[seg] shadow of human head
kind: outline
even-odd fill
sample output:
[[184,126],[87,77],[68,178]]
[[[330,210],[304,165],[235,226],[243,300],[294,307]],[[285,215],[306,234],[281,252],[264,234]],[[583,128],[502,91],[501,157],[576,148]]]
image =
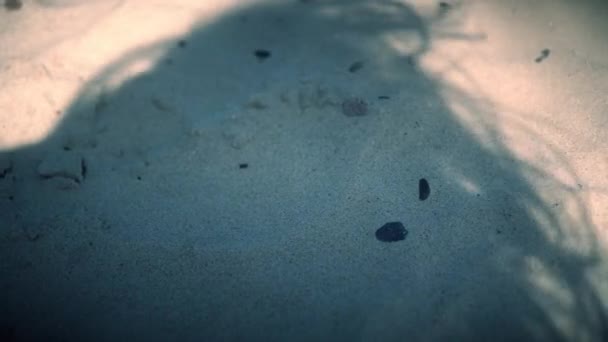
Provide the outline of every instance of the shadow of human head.
[[[3,179],[14,198],[1,204],[19,215],[4,215],[24,236],[3,240],[3,257],[11,266],[2,270],[7,308],[16,335],[76,339],[282,340],[562,340],[605,337],[605,316],[596,292],[584,274],[599,258],[589,217],[576,192],[516,157],[495,135],[500,131],[492,111],[468,94],[447,87],[423,69],[420,62],[432,45],[432,27],[446,16],[443,6],[424,15],[402,2],[311,0],[247,4],[195,29],[187,36],[134,49],[97,75],[82,90],[53,134],[42,143],[11,152],[11,169]],[[375,230],[389,221],[402,221],[409,232],[404,241],[385,243],[375,240]],[[473,131],[444,100],[445,92],[452,92],[459,106],[479,124]],[[575,213],[561,212],[548,202],[548,195],[559,196],[575,208]],[[429,200],[418,200],[418,182],[422,177],[431,184]],[[531,172],[552,185],[551,195],[538,189],[530,179]],[[559,151],[548,148],[559,160]]]

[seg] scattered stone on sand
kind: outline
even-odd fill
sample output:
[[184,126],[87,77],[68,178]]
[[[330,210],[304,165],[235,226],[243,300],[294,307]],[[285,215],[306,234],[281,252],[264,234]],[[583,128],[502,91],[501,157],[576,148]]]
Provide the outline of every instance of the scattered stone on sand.
[[364,116],[368,114],[368,104],[362,99],[358,97],[354,97],[346,99],[342,103],[342,110],[343,114],[349,117]]
[[427,180],[423,178],[419,180],[419,199],[422,201],[426,200],[429,196],[431,191],[430,188],[430,186]]
[[382,95],[378,96],[378,99],[381,100],[389,100],[390,98],[390,97],[385,95]]
[[67,180],[77,184],[79,184],[83,181],[87,171],[85,162],[81,155],[70,151],[64,151],[60,153],[49,153],[45,159],[39,164],[37,171],[38,175],[44,179],[58,179]]
[[376,238],[380,241],[385,242],[394,242],[404,240],[408,234],[407,230],[401,222],[388,222],[378,229],[375,234]]
[[239,166],[240,169],[244,169],[248,168],[249,164],[247,163],[240,163]]

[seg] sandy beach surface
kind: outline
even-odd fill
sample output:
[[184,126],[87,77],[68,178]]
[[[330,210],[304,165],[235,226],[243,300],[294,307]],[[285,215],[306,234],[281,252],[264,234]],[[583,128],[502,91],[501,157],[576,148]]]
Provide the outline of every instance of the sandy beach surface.
[[12,0],[0,10],[0,341],[607,341],[608,265],[607,261],[608,198],[608,5],[601,1],[463,0],[459,1],[269,0]]

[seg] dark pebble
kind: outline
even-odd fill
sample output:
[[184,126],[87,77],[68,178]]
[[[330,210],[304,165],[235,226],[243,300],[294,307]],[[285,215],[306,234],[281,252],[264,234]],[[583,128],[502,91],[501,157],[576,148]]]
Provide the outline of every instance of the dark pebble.
[[[4,179],[8,174],[12,172],[12,166],[8,166],[10,167],[4,169],[0,169],[0,179]],[[13,180],[14,182],[15,178],[13,175]]]
[[187,42],[185,40],[181,40],[178,42],[178,46],[181,48],[185,48],[187,46]]
[[543,49],[541,52],[540,56],[535,59],[536,64],[537,63],[540,63],[545,59],[549,57],[551,51],[548,49]]
[[388,100],[391,98],[388,96],[382,95],[377,97],[379,98],[377,99],[384,100]]
[[271,52],[267,50],[262,49],[258,49],[254,51],[254,55],[258,58],[258,60],[262,61],[270,57],[271,56]]
[[439,3],[439,7],[442,9],[448,9],[450,8],[450,4],[446,2],[443,2],[443,1]]
[[248,163],[241,163],[240,165],[239,163],[239,167],[240,169],[244,169],[248,168]]
[[21,0],[5,0],[4,5],[7,10],[11,10],[13,11],[18,10],[22,8],[23,4]]
[[354,62],[349,68],[349,72],[354,73],[358,71],[364,67],[364,62],[362,61],[356,61],[358,62]]
[[430,186],[427,180],[423,178],[419,180],[419,199],[423,201],[427,199],[429,197],[431,190],[430,191]]
[[404,240],[408,234],[407,230],[401,222],[390,222],[385,224],[376,231],[375,235],[378,240],[384,242],[394,242]]
[[83,179],[87,177],[88,167],[87,169],[87,164],[84,158],[82,158],[81,161],[81,175]]

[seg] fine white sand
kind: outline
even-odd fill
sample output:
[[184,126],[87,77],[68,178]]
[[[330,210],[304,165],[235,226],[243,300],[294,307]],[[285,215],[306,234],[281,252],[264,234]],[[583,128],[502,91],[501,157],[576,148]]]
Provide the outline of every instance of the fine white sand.
[[[289,0],[276,1],[210,0],[24,0],[20,10],[0,10],[0,340],[105,341],[456,341],[460,340],[499,341],[599,341],[608,339],[606,246],[608,173],[608,45],[605,40],[608,6],[601,1],[439,1]],[[375,232],[388,222],[401,222],[407,231],[403,240],[385,243]],[[419,180],[427,179],[431,193],[425,201],[419,200]]]

